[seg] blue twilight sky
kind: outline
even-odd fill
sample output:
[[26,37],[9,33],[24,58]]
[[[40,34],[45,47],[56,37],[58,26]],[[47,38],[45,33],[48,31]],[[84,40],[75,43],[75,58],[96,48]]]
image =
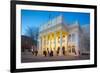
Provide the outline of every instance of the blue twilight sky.
[[28,27],[38,27],[42,25],[52,19],[56,17],[57,16],[61,15],[62,14],[66,23],[71,24],[75,22],[75,21],[79,21],[79,24],[82,25],[90,25],[90,13],[84,13],[80,12],[82,13],[76,12],[62,12],[48,11],[43,11],[29,10],[21,10],[21,24],[22,28],[21,26],[22,30],[21,28],[22,32],[22,33],[20,34],[25,35],[27,28]]

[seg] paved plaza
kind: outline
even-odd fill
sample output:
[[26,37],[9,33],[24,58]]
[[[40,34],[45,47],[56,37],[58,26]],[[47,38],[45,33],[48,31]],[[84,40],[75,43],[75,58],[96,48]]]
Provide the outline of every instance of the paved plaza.
[[23,52],[21,55],[21,61],[22,63],[35,62],[39,62],[52,61],[63,61],[76,60],[86,60],[90,58],[89,55],[86,55],[74,56],[69,55],[65,56],[51,56],[53,57],[48,56],[44,57],[46,56],[35,56],[30,52]]

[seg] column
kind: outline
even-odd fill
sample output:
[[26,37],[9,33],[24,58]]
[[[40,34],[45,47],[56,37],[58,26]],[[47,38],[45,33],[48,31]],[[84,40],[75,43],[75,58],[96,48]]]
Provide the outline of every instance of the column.
[[46,35],[44,38],[44,47],[46,51]]
[[44,35],[42,38],[42,53],[43,55],[44,47]]
[[54,57],[56,54],[56,31],[54,34]]
[[46,44],[46,50],[47,48],[47,41],[48,43],[47,39],[47,35],[46,37],[46,42],[45,40]]
[[62,56],[62,32],[60,32],[60,50],[59,55]]
[[72,53],[72,33],[71,36],[71,49],[70,47],[71,51],[71,55]]
[[46,36],[44,36],[44,48],[46,51]]
[[50,42],[49,40],[50,46],[49,51],[51,51],[51,47],[52,49],[51,44],[51,33],[50,35]]
[[49,37],[49,53],[50,51],[50,44],[51,46],[50,41],[50,34]]
[[46,47],[45,46],[46,50],[47,51],[48,51],[47,47],[48,49],[48,34],[45,38],[47,39],[45,41],[46,45],[45,43]]
[[66,49],[65,47],[66,51],[66,56],[68,53],[68,34],[67,33],[65,39],[65,43]]

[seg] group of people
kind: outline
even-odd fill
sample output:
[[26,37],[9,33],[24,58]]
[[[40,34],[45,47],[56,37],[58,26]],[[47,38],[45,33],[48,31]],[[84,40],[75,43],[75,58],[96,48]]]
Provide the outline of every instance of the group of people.
[[45,50],[43,52],[44,57],[45,56],[53,56],[53,54],[54,54],[52,50],[50,52]]
[[[54,51],[52,50],[50,51],[47,47],[47,50],[44,50],[43,53],[44,56],[50,56],[50,57],[54,56]],[[38,55],[38,49],[37,51],[36,47],[32,46],[32,54],[36,56]],[[57,50],[55,50],[57,56],[58,56],[60,52],[60,48],[59,46]],[[65,55],[66,53],[64,46],[62,49],[62,54]]]
[[[53,50],[49,51],[47,47],[47,50],[44,50],[43,53],[44,56],[51,56],[51,58],[54,54],[54,51]],[[60,52],[60,48],[58,48],[56,52],[57,57],[58,56]],[[62,52],[64,56],[65,54],[65,48],[62,48]]]
[[38,49],[37,51],[36,47],[32,46],[32,50],[31,50],[33,55],[37,56],[38,54]]

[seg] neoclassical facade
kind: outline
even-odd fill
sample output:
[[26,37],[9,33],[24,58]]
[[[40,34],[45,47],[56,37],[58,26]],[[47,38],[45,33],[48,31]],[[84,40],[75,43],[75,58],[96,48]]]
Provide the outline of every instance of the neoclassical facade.
[[59,15],[59,16],[51,20],[42,26],[40,26],[39,31],[39,36],[38,40],[39,46],[38,52],[39,50],[39,55],[40,55],[42,56],[44,51],[46,51],[46,53],[48,56],[50,52],[53,51],[53,56],[58,56],[67,55],[65,56],[70,55],[78,56],[79,55],[81,50],[79,49],[81,49],[80,46],[81,44],[80,39],[80,35],[81,31],[80,30],[80,26],[77,20],[74,24],[69,25],[65,23],[62,15]]

